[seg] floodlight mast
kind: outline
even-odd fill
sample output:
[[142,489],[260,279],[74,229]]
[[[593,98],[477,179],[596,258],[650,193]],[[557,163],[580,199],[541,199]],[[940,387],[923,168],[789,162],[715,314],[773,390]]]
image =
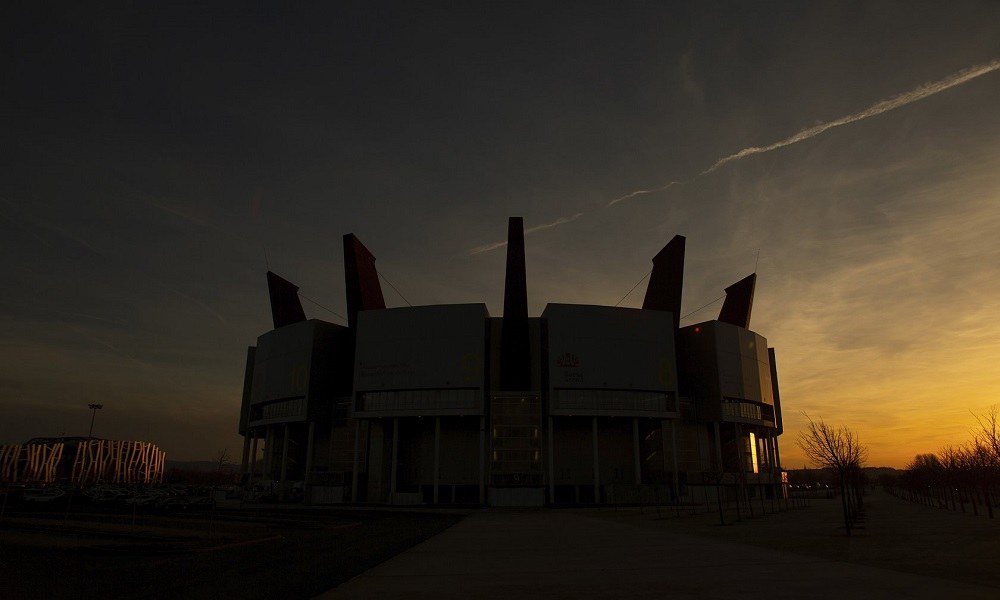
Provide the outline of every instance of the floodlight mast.
[[96,416],[96,411],[103,408],[103,404],[90,403],[92,404],[88,404],[88,408],[92,410],[92,418],[88,435],[88,439],[91,439],[94,425],[94,421]]

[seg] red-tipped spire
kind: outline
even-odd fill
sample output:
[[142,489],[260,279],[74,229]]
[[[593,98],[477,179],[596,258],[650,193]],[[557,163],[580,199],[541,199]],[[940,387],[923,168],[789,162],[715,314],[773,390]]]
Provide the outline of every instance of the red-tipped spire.
[[275,329],[294,323],[306,320],[305,314],[297,294],[299,288],[271,271],[267,271],[267,279],[273,323]]
[[357,313],[364,310],[385,309],[385,304],[375,266],[375,257],[354,234],[347,234],[343,236],[346,295],[349,327],[354,329],[357,321]]
[[654,266],[650,277],[642,307],[646,310],[657,310],[672,312],[675,329],[679,327],[683,282],[684,261],[686,238],[676,234],[652,260]]
[[749,328],[756,278],[756,273],[752,274],[725,288],[726,296],[724,303],[717,320],[745,328]]

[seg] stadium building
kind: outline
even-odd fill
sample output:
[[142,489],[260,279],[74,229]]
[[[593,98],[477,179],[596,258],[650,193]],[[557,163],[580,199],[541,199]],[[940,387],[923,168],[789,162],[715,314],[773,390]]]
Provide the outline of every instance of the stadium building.
[[0,484],[44,484],[63,483],[82,487],[101,483],[139,485],[150,485],[162,483],[166,464],[166,453],[150,442],[134,440],[112,440],[89,437],[52,437],[48,438],[34,438],[23,444],[0,445]]
[[774,352],[763,337],[749,329],[755,273],[729,287],[718,319],[679,328],[685,239],[677,235],[655,257],[642,309],[549,303],[539,317],[529,317],[522,219],[509,219],[503,317],[492,317],[483,303],[385,308],[373,254],[351,233],[343,237],[348,326],[306,318],[295,285],[268,271],[267,277],[274,327],[248,349],[239,431],[244,437],[243,472],[248,483],[272,485],[283,497],[302,486],[308,503],[535,505],[558,504],[700,502],[722,493],[730,498],[773,497],[782,493],[778,440],[782,428]]

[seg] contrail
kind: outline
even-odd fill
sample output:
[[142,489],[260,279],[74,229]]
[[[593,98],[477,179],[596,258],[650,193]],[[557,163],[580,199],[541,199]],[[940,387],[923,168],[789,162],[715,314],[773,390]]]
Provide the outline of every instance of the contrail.
[[[545,224],[529,228],[524,230],[525,235],[552,228],[574,221],[583,216],[583,213],[578,213],[567,217],[561,217],[552,222]],[[503,247],[507,245],[507,241],[501,241],[478,246],[469,250],[468,254],[473,255],[490,251]]]
[[614,199],[609,202],[607,206],[611,206],[617,203],[631,198],[636,196],[654,193],[663,191],[675,185],[682,183],[678,181],[672,181],[660,187],[646,190],[637,190]]
[[539,231],[552,228],[560,225],[574,221],[583,216],[583,213],[577,213],[568,217],[561,217],[550,223],[528,228],[523,232],[527,235]]
[[[973,66],[948,76],[938,81],[923,84],[914,89],[880,101],[858,112],[807,128],[789,137],[765,146],[745,148],[735,153],[719,159],[709,167],[696,175],[693,179],[712,173],[729,162],[736,161],[750,156],[769,152],[810,139],[823,133],[830,129],[850,124],[894,110],[968,82],[972,80],[1000,69],[1000,59],[994,59],[987,63]],[[682,181],[673,181],[656,188],[635,190],[612,200],[605,206],[612,206],[618,203],[635,197],[664,191],[674,186],[688,183],[691,179]],[[563,217],[551,223],[524,230],[526,234],[558,226],[576,220],[584,214],[578,213],[570,217]],[[494,250],[506,246],[508,242],[504,241],[481,245],[468,251],[472,255]]]
[[[914,89],[878,102],[859,112],[805,129],[789,137],[766,146],[746,148],[718,160],[711,166],[699,173],[696,177],[710,174],[726,164],[753,155],[770,152],[817,136],[828,130],[882,114],[934,95],[1000,69],[1000,59],[995,59],[987,63],[973,66],[953,74],[938,81],[924,84]],[[617,203],[634,197],[663,191],[675,185],[686,183],[686,181],[673,181],[659,188],[637,190],[611,200],[607,206],[611,206]]]
[[729,162],[753,155],[773,151],[814,137],[830,129],[849,124],[894,110],[939,93],[1000,69],[1000,59],[995,59],[988,63],[967,68],[938,81],[922,85],[912,90],[878,102],[859,112],[808,128],[797,133],[790,137],[766,146],[745,148],[736,153],[720,159],[709,168],[701,172],[699,176],[711,173]]

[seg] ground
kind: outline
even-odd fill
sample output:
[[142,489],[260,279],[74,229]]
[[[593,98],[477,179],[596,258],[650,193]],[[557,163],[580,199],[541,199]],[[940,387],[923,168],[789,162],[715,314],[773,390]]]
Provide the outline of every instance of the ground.
[[[814,499],[788,508],[770,501],[755,505],[753,516],[728,511],[723,527],[713,504],[677,511],[666,507],[471,511],[471,515],[334,509],[225,509],[193,515],[163,515],[147,512],[101,511],[46,509],[30,512],[9,508],[0,521],[0,579],[6,598],[175,597],[306,598],[326,594],[330,597],[445,597],[480,596],[613,597],[628,589],[635,597],[656,597],[669,588],[703,597],[710,590],[725,598],[727,572],[737,589],[778,586],[790,595],[828,580],[866,586],[870,597],[919,592],[969,598],[1000,596],[1000,574],[995,567],[1000,551],[1000,521],[908,503],[876,491],[866,499],[866,516],[850,539],[843,534],[839,500]],[[840,589],[826,587],[816,588],[815,598]]]

